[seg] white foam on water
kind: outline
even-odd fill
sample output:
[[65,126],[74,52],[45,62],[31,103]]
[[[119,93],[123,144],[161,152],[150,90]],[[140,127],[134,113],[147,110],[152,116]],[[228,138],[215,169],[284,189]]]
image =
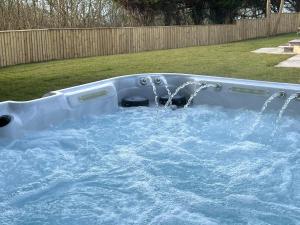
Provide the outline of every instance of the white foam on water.
[[254,112],[226,109],[219,107],[201,106],[173,111],[169,110],[158,110],[161,119],[158,127],[152,116],[157,112],[157,108],[148,108],[126,109],[111,115],[89,118],[79,121],[68,121],[47,131],[32,133],[20,140],[0,143],[0,217],[1,225],[24,224],[49,224],[54,225],[75,224],[165,224],[229,224],[297,224],[300,220],[300,140],[300,122],[298,118],[284,117],[285,126],[281,126],[281,135],[270,141],[276,115],[267,113],[261,120],[261,128],[241,141],[241,135],[249,126],[257,114]]

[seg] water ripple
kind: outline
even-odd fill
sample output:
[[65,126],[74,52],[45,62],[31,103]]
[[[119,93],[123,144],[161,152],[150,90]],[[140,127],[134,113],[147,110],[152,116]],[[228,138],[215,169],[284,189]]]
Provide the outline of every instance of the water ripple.
[[80,224],[129,225],[168,224],[177,225],[190,224],[212,225],[219,224],[262,224],[295,225],[300,223],[300,123],[298,118],[283,117],[280,134],[274,138],[270,136],[275,128],[276,113],[262,116],[260,126],[245,138],[243,135],[255,120],[257,113],[251,111],[226,109],[219,107],[200,107],[176,110],[143,108],[121,110],[115,114],[88,118],[78,121],[68,121],[47,131],[29,134],[25,138],[11,142],[0,142],[0,225],[27,224]]

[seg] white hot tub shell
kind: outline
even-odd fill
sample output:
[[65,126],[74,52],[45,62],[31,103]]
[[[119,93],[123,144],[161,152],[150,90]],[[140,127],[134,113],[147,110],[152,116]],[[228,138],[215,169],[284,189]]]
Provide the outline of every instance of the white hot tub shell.
[[[154,106],[154,96],[152,87],[150,82],[143,83],[140,81],[151,77],[153,80],[165,78],[172,93],[173,93],[178,86],[188,81],[197,81],[201,82],[221,85],[221,89],[217,89],[209,88],[202,91],[193,101],[193,105],[217,105],[230,108],[244,108],[250,110],[260,110],[264,102],[273,94],[280,91],[284,91],[287,97],[292,94],[300,92],[300,85],[294,84],[279,83],[228,78],[208,76],[183,74],[156,73],[154,74],[138,74],[118,77],[60,90],[51,92],[39,99],[23,102],[8,101],[0,103],[0,116],[7,115],[13,119],[8,124],[0,128],[0,139],[7,138],[15,139],[24,135],[30,131],[37,131],[45,129],[58,124],[67,119],[79,119],[82,117],[92,115],[98,115],[115,112],[119,109],[121,100],[125,97],[136,96],[141,96],[149,99],[151,106]],[[288,108],[287,113],[295,115],[300,114],[300,101],[294,101]],[[285,98],[279,98],[274,100],[270,106],[270,109],[279,111],[284,103]],[[190,96],[195,90],[195,85],[188,85],[181,93],[186,96]],[[157,89],[158,95],[167,95],[163,82],[155,84]]]

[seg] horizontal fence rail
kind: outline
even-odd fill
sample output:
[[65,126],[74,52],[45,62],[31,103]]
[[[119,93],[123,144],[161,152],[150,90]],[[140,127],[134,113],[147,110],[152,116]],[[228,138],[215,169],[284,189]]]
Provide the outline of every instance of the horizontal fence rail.
[[[234,25],[201,25],[197,26],[143,27],[107,28],[77,29],[45,29],[33,30],[11,31],[4,31],[0,32],[0,67],[12,65],[61,59],[69,59],[73,58],[131,53],[154,50],[169,49],[188,47],[204,45],[219,44],[255,38],[268,36],[268,31],[273,32],[277,19],[275,14],[269,19],[244,19],[238,20]],[[283,14],[279,24],[277,34],[296,32],[300,24],[300,14]]]

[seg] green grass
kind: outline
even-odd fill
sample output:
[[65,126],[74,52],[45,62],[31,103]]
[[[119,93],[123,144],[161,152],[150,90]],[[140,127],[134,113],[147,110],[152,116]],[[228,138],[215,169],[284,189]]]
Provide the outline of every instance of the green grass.
[[50,91],[121,75],[148,72],[171,72],[212,75],[240,78],[295,83],[300,83],[300,69],[284,68],[275,68],[274,66],[280,62],[290,57],[287,55],[276,55],[256,54],[249,52],[258,48],[277,46],[286,42],[296,37],[295,33],[271,38],[258,39],[228,44],[209,46],[204,46],[180,49],[156,51],[133,54],[128,54],[112,56],[96,57],[80,59],[65,60],[14,66],[0,69],[0,101],[9,100],[28,100],[37,98]]

